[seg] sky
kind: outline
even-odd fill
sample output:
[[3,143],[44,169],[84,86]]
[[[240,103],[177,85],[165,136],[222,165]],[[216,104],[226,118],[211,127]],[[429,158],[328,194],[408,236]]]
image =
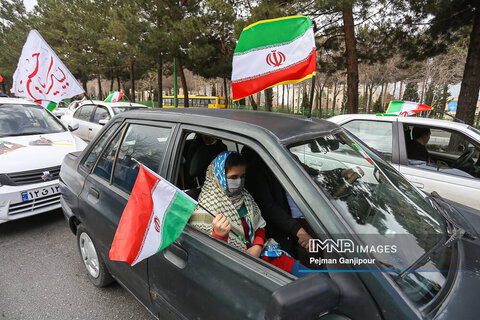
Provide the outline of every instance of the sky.
[[25,6],[27,10],[28,11],[32,10],[35,5],[37,4],[37,0],[23,0]]

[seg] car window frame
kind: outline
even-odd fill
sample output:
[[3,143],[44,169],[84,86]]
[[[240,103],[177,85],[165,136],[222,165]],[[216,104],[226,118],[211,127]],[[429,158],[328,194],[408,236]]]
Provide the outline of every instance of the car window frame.
[[[214,136],[218,138],[227,140],[250,147],[254,151],[267,163],[270,169],[282,186],[290,195],[296,204],[302,212],[309,223],[313,223],[320,226],[320,231],[319,237],[327,233],[326,229],[315,214],[313,209],[307,202],[293,182],[282,169],[279,163],[274,159],[261,142],[241,134],[236,134],[230,131],[226,131],[198,125],[186,124],[182,124],[178,129],[177,135],[173,141],[174,147],[169,155],[169,160],[163,159],[168,162],[168,172],[165,178],[169,181],[175,181],[180,165],[180,161],[183,150],[183,142],[186,136],[192,132]],[[222,241],[218,240],[187,223],[187,227],[191,230],[209,236],[210,239],[220,241],[222,245],[234,250],[239,250]],[[268,263],[260,259],[255,259],[251,257],[252,262],[258,264],[259,260],[267,265]],[[277,268],[274,269],[268,268],[275,272],[284,273],[291,275],[282,270]]]
[[[117,130],[108,140],[105,146],[92,167],[92,169],[86,174],[92,175],[99,161],[106,151],[106,150],[115,137],[117,133],[121,131],[121,136],[117,147],[115,151],[115,156],[112,165],[112,170],[110,174],[110,181],[104,180],[112,190],[128,201],[130,194],[124,190],[114,185],[113,182],[114,171],[120,147],[128,130],[130,124],[146,125],[167,128],[172,129],[166,145],[165,154],[159,167],[159,175],[163,177],[164,170],[167,159],[171,152],[172,143],[175,137],[175,130],[177,126],[175,123],[164,121],[147,120],[137,119],[124,119],[123,123]],[[91,145],[97,144],[101,136],[96,136],[95,143],[91,143]]]
[[110,118],[107,120],[111,120],[113,118],[108,107],[103,105],[95,105],[95,107],[92,113],[91,119],[90,123],[91,122],[95,124],[99,124],[99,122],[94,122],[95,114],[98,108],[106,109],[107,113]]
[[457,130],[453,128],[449,128],[440,126],[420,124],[415,122],[401,121],[403,122],[398,122],[397,133],[399,137],[400,156],[400,165],[407,167],[411,169],[420,170],[427,172],[439,174],[461,179],[466,179],[474,181],[479,181],[480,179],[475,177],[470,177],[459,175],[454,174],[446,172],[439,172],[435,170],[428,169],[412,165],[408,163],[407,151],[405,137],[403,132],[404,125],[411,126],[425,126],[431,129],[435,129],[447,131],[465,136],[469,140],[476,140],[465,132]]
[[[88,145],[85,149],[79,162],[79,166],[78,167],[80,171],[87,175],[92,173],[94,169],[97,165],[99,160],[103,155],[105,151],[105,147],[110,145],[112,141],[116,136],[119,131],[125,131],[126,126],[125,125],[125,121],[121,120],[116,121],[110,121],[103,129]],[[99,154],[96,160],[90,169],[88,169],[83,165],[90,154],[95,147],[100,141],[105,134],[109,131],[109,129],[117,123],[120,123],[119,127],[115,130],[107,140],[104,147]]]

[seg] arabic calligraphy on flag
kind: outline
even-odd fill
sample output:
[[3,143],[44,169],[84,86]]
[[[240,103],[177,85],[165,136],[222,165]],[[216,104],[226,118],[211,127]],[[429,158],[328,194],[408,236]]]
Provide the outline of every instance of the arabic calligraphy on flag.
[[57,103],[63,99],[72,97],[85,91],[42,37],[36,30],[31,30],[22,51],[17,68],[13,77],[13,85],[11,92],[19,97],[23,97],[32,99],[38,103],[42,104],[42,100],[52,101]]

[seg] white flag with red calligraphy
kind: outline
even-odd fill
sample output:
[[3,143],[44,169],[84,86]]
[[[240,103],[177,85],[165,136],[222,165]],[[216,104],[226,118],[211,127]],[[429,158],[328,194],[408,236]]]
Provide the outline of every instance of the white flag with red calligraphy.
[[53,101],[57,103],[66,98],[70,98],[85,91],[42,37],[37,30],[31,30],[22,51],[17,68],[13,76],[13,85],[11,92],[19,97],[23,97],[30,98],[39,103],[43,100]]

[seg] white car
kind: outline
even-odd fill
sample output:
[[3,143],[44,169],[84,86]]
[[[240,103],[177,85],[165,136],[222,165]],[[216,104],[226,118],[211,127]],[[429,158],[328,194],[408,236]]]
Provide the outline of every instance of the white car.
[[47,110],[38,104],[22,99],[0,97],[0,223],[60,208],[60,197],[58,181],[60,166],[65,155],[75,151],[80,151],[85,148],[86,143],[74,135],[63,126],[58,119]]
[[107,102],[86,100],[81,102],[79,107],[76,108],[73,112],[69,112],[62,116],[61,120],[66,126],[78,124],[79,129],[75,131],[75,134],[86,141],[91,141],[104,125],[115,115],[122,112],[143,108],[147,108],[147,106],[138,103],[120,102]]
[[[342,126],[358,137],[381,154],[414,185],[426,192],[436,191],[443,197],[474,208],[480,208],[480,131],[468,125],[452,121],[415,117],[378,116],[373,115],[350,114],[337,116],[327,119]],[[412,151],[413,131],[420,131],[416,128],[430,129],[430,138],[425,146],[428,151],[429,159],[425,160],[418,159]]]

